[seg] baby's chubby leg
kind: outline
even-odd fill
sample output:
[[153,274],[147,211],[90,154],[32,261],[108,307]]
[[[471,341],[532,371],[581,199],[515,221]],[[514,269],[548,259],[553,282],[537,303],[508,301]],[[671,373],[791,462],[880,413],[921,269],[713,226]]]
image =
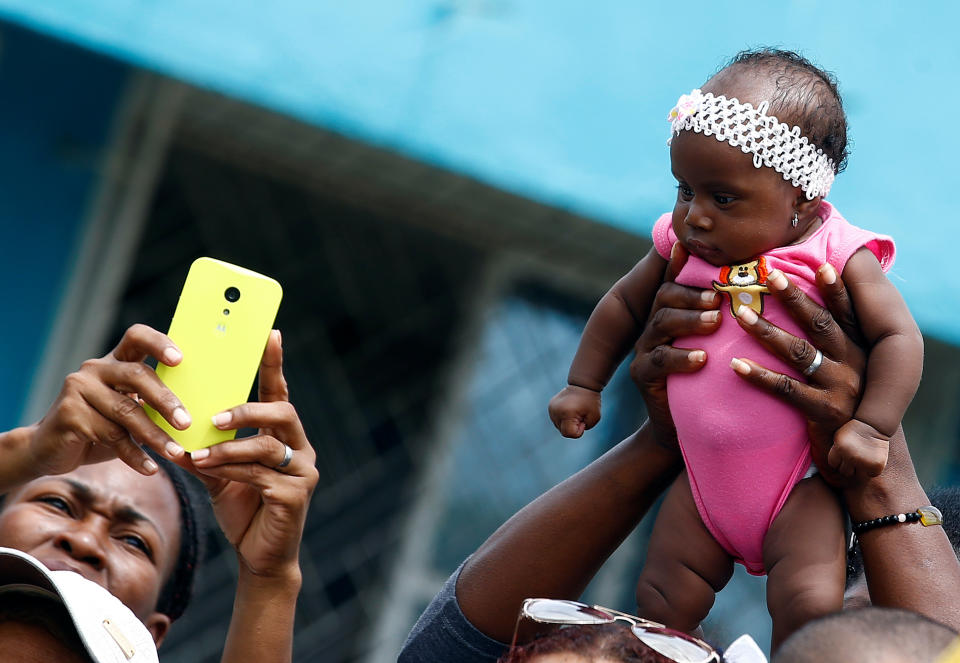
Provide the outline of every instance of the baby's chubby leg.
[[767,589],[767,605],[773,621],[772,652],[794,631],[808,621],[842,609],[846,565],[843,514],[838,498],[818,475],[803,480],[793,489],[784,506],[775,519],[764,540],[763,548],[764,564],[768,574]]
[[639,616],[662,623],[672,628],[688,632],[693,631],[707,615],[714,602],[716,593],[726,585],[733,573],[733,560],[715,540],[703,523],[694,502],[685,470],[675,481],[669,490],[657,516],[649,544],[646,562],[637,585],[636,596]]

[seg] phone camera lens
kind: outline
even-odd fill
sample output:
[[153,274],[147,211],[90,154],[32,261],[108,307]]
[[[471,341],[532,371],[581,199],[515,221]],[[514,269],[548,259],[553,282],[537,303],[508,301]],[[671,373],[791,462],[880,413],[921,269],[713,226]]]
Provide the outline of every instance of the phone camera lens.
[[224,293],[225,299],[230,302],[235,302],[239,300],[241,294],[238,288],[230,286],[226,289]]

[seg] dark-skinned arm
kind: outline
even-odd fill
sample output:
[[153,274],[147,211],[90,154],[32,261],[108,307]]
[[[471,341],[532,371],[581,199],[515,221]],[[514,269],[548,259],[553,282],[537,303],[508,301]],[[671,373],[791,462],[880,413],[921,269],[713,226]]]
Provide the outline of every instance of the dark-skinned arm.
[[[906,523],[867,531],[858,536],[863,556],[864,569],[872,603],[881,606],[902,608],[923,614],[956,630],[960,630],[960,564],[943,528],[938,526],[925,527],[918,523]],[[891,438],[889,460],[881,475],[845,489],[844,498],[852,520],[862,522],[890,514],[908,513],[931,503],[917,478],[901,427]]]
[[568,375],[568,383],[600,392],[606,385],[616,368],[634,345],[645,325],[647,314],[662,280],[667,262],[657,252],[653,247],[649,252],[601,298],[587,322]]
[[654,247],[600,299],[585,327],[568,375],[568,385],[550,400],[548,410],[552,421],[564,437],[577,438],[599,421],[601,405],[600,393],[638,338],[646,323],[648,312],[663,278],[667,262],[657,252]]
[[833,468],[848,476],[856,474],[863,478],[880,474],[887,460],[889,441],[900,425],[901,420],[919,385],[923,361],[923,341],[919,330],[899,292],[884,275],[874,254],[862,247],[848,262],[843,272],[843,280],[854,304],[856,316],[869,349],[867,380],[862,399],[851,421],[839,428],[828,460]]
[[510,641],[522,600],[531,597],[577,599],[604,562],[636,526],[665,487],[671,483],[683,464],[676,447],[662,445],[649,422],[586,468],[555,487],[522,509],[497,530],[468,560],[459,577],[456,593],[462,611],[469,621],[483,633],[502,642]]

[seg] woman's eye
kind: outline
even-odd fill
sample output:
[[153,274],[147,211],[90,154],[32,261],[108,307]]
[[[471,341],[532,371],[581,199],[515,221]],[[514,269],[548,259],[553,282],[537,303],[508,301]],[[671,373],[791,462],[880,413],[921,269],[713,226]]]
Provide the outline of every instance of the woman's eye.
[[140,536],[129,534],[120,536],[121,540],[128,545],[139,550],[152,559],[152,552],[148,544]]
[[73,515],[69,504],[65,499],[57,496],[50,495],[38,498],[39,501],[65,513],[68,515]]

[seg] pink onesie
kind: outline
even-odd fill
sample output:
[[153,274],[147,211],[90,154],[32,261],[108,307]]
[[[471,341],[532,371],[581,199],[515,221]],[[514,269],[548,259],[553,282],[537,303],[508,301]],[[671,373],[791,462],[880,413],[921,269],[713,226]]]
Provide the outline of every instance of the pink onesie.
[[[885,273],[893,264],[895,251],[892,239],[852,226],[825,200],[819,211],[823,224],[802,243],[770,250],[758,261],[721,268],[691,255],[676,281],[681,284],[718,290],[724,294],[722,324],[713,335],[679,338],[674,344],[679,347],[702,348],[707,352],[708,363],[697,373],[671,375],[668,381],[668,394],[696,505],[705,525],[724,549],[754,575],[763,575],[762,550],[763,538],[793,487],[809,469],[811,458],[805,419],[798,410],[744,382],[728,367],[733,357],[746,357],[779,372],[799,378],[799,374],[765,349],[741,329],[731,314],[731,303],[751,305],[770,322],[801,337],[802,333],[787,312],[765,290],[766,274],[779,268],[789,279],[817,301],[822,302],[815,285],[815,271],[827,261],[841,273],[847,260],[861,247],[868,247],[877,257]],[[676,237],[671,225],[671,214],[663,214],[654,225],[653,242],[659,254],[668,259]]]

